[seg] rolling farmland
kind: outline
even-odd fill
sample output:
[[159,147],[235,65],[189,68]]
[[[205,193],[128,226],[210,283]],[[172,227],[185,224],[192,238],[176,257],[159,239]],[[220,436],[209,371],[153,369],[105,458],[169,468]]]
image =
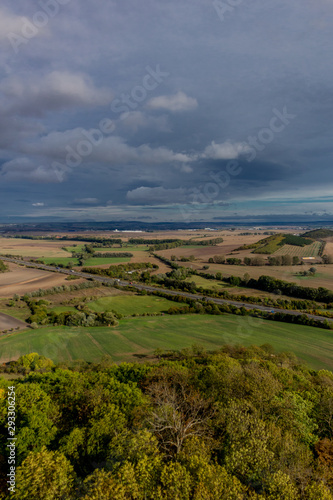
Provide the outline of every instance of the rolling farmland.
[[292,351],[313,368],[333,369],[332,332],[311,327],[266,321],[258,318],[247,318],[227,314],[220,316],[194,315],[132,318],[121,320],[117,327],[95,327],[91,328],[77,327],[42,327],[37,330],[27,330],[2,337],[0,341],[1,363],[30,352],[36,352],[52,359],[56,362],[84,359],[90,361],[99,361],[103,355],[109,355],[115,362],[135,360],[136,355],[152,356],[155,349],[181,349],[197,343],[209,349],[216,349],[226,344],[259,345],[269,343],[278,351]]

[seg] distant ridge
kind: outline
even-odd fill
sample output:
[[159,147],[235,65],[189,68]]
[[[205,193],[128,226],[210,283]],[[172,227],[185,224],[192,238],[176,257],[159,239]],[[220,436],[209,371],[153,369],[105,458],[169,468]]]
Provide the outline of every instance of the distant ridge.
[[313,239],[323,239],[329,237],[333,237],[333,230],[321,228],[322,229],[317,229],[309,231],[301,235],[304,237],[307,237]]
[[[193,230],[198,229],[202,230],[207,229],[206,231],[233,228],[239,228],[243,227],[257,229],[259,227],[276,229],[280,227],[297,227],[309,230],[314,227],[317,228],[323,225],[322,221],[307,222],[294,220],[295,221],[258,221],[248,220],[245,218],[244,220],[230,221],[215,221],[187,222],[181,221],[165,222],[127,221],[113,221],[97,222],[93,221],[85,222],[72,221],[74,222],[60,221],[43,221],[7,223],[0,224],[0,233],[37,232],[67,232],[90,231],[111,231],[115,230],[122,231],[132,231],[139,230],[143,231],[176,230]],[[333,227],[333,220],[325,223],[325,224]],[[323,231],[328,231],[333,237],[333,231],[328,229],[323,229]],[[314,239],[316,237],[308,236]],[[310,234],[306,233],[303,236]]]

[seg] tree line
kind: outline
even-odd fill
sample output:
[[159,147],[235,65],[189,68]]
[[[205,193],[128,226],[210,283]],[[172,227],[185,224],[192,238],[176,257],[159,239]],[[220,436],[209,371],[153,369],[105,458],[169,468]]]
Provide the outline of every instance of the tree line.
[[231,257],[227,258],[223,255],[216,255],[208,259],[208,263],[215,263],[233,265],[259,266],[269,265],[272,266],[288,266],[297,265],[301,263],[300,257],[296,256],[287,255],[275,256],[269,256],[267,261],[264,257],[259,256],[251,257],[245,257],[242,259],[235,257]]
[[31,311],[31,314],[26,321],[34,328],[36,328],[40,325],[44,325],[51,324],[55,326],[80,326],[85,327],[108,326],[108,327],[118,325],[117,317],[117,313],[113,312],[108,312],[96,313],[92,311],[85,305],[75,312],[69,311],[58,313],[54,311],[48,311],[47,307],[50,303],[44,300],[35,301],[27,300],[26,302]]
[[131,273],[132,278],[135,279],[139,278],[140,274],[139,275],[138,271],[147,270],[154,270],[158,269],[158,265],[147,262],[142,263],[131,263],[115,265],[111,265],[109,268],[105,269],[93,267],[94,268],[87,267],[83,268],[82,271],[90,274],[94,274],[100,276],[106,276],[111,278],[124,279],[129,279],[128,273]]
[[[149,240],[152,241],[156,241],[156,243],[152,244],[149,249],[152,252],[162,250],[175,248],[183,246],[199,245],[202,246],[215,246],[222,242],[223,242],[223,238],[218,238],[209,239],[201,240],[173,240],[164,242],[160,240]],[[149,241],[148,239],[144,241]]]

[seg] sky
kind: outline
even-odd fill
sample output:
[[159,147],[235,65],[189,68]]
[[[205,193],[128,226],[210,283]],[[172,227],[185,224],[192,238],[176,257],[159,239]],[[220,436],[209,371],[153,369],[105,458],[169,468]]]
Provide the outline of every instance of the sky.
[[165,221],[288,220],[333,221],[333,87],[332,50],[333,0],[250,0],[141,0],[93,0],[2,0],[0,8],[0,222],[13,222],[17,220],[76,221],[141,220],[147,222]]

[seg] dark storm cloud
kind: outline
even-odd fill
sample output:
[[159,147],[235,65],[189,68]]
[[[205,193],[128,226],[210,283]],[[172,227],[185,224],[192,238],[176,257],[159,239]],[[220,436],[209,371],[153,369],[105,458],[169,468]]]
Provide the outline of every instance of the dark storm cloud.
[[[20,197],[48,201],[47,206],[38,205],[38,213],[55,217],[71,206],[73,217],[89,216],[98,217],[98,203],[105,217],[134,206],[149,208],[157,204],[160,218],[173,217],[176,204],[193,204],[193,199],[217,211],[248,199],[250,211],[269,210],[259,203],[262,198],[281,199],[281,210],[287,210],[283,196],[302,198],[300,209],[304,212],[304,199],[311,190],[325,195],[332,189],[332,121],[333,98],[331,68],[333,4],[327,0],[300,0],[269,3],[259,0],[241,3],[221,15],[221,2],[203,0],[124,2],[57,0],[34,2],[30,0],[4,0],[0,9],[0,62],[3,69],[0,84],[0,208],[15,215],[19,209],[14,199]],[[225,178],[229,161],[238,161],[239,173],[230,175],[227,183],[218,184],[217,178]],[[206,198],[214,182],[218,186],[213,199]],[[323,196],[322,203],[322,210],[331,210],[329,203]],[[111,125],[107,131],[102,125],[106,119]],[[290,211],[298,208],[290,202]],[[85,207],[78,213],[77,205]]]

